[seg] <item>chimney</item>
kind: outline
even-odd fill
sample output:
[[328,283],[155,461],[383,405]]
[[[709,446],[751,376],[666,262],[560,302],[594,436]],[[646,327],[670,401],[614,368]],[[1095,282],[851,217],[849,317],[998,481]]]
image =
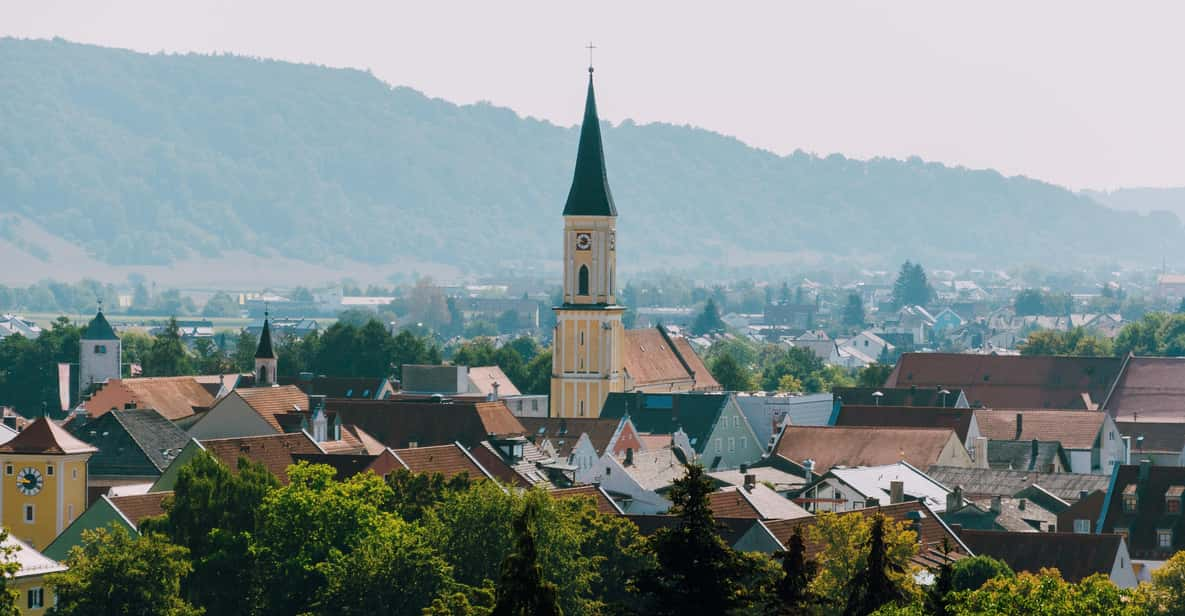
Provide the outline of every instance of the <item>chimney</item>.
[[903,481],[898,480],[890,481],[890,504],[896,504],[904,501],[904,486]]
[[624,466],[633,466],[633,459],[634,455],[633,452],[633,448],[627,448],[624,462]]
[[747,491],[752,491],[756,484],[756,478],[755,474],[744,474],[744,489]]
[[1085,490],[1080,490],[1079,493],[1079,500],[1084,500],[1089,494],[1089,492]]
[[815,462],[813,459],[807,459],[801,462],[806,474],[805,478],[808,482],[812,480],[814,470]]
[[1034,437],[1031,442],[1031,454],[1029,466],[1029,470],[1041,470],[1037,466],[1039,447],[1039,441]]
[[986,469],[989,468],[988,457],[988,448],[989,438],[982,436],[980,436],[975,438],[975,451],[976,457],[974,461],[976,468]]
[[325,410],[326,399],[326,395],[308,395],[309,403],[309,412],[312,413],[319,409],[323,411]]
[[492,384],[492,391],[489,400],[491,401],[495,401],[499,399],[499,395],[500,383],[495,380]]
[[1018,412],[1016,415],[1016,427],[1015,436],[1013,440],[1020,440],[1023,432],[1023,413]]
[[1127,465],[1131,463],[1131,454],[1132,436],[1123,436],[1122,440],[1124,448],[1123,459],[1123,464]]
[[1002,511],[1002,504],[1000,495],[996,495],[991,498],[990,511],[998,514]]
[[962,506],[962,490],[961,486],[956,485],[954,489],[946,495],[946,512],[949,513],[956,511]]
[[1026,503],[1026,499],[1023,498],[1018,500],[1017,505],[1018,510],[1023,511],[1025,510]]
[[1138,477],[1140,485],[1146,483],[1150,474],[1152,463],[1150,459],[1141,459],[1139,462],[1139,472]]

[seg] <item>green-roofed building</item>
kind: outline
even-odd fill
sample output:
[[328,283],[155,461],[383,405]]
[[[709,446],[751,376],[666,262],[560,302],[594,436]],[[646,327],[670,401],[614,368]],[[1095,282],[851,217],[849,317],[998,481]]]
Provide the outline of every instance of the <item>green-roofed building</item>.
[[122,349],[120,340],[100,308],[81,335],[80,344],[79,373],[79,394],[89,393],[95,385],[105,383],[111,379],[119,379],[121,375]]
[[687,440],[684,446],[691,446],[702,466],[713,471],[734,469],[758,462],[766,452],[742,412],[734,394],[681,393],[677,394],[647,393],[610,393],[600,413],[600,418],[620,418],[628,415],[640,435],[670,435],[677,445],[683,434]]

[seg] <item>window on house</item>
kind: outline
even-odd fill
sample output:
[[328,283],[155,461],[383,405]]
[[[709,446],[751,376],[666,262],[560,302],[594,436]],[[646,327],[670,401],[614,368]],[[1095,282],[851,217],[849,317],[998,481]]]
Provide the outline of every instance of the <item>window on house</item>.
[[35,520],[34,510],[34,506],[30,504],[26,504],[24,507],[24,521],[27,523],[33,523]]
[[1157,535],[1157,545],[1161,548],[1172,548],[1172,530],[1158,530]]
[[722,451],[722,439],[720,438],[716,438],[715,441],[715,449],[716,453],[721,453]]
[[729,436],[728,441],[728,451],[731,452],[735,451],[735,438]]
[[732,418],[733,428],[739,428],[740,426],[740,420],[739,416],[735,416]]
[[12,464],[7,464],[5,470],[6,475],[12,475],[14,472],[14,468]]
[[1180,498],[1170,497],[1166,498],[1165,507],[1167,513],[1175,514],[1180,512],[1180,507],[1181,503]]
[[107,350],[105,345],[94,345],[94,354],[106,354]]
[[32,588],[27,591],[27,605],[28,609],[40,609],[44,607],[44,589],[39,587],[37,588]]
[[78,477],[78,472],[76,468],[71,470],[72,479],[76,480]]
[[54,465],[52,464],[48,464],[46,470],[46,475],[49,476],[53,476],[54,474]]
[[742,450],[746,448],[747,448],[747,437],[740,437],[740,447]]
[[1128,513],[1133,513],[1137,511],[1138,507],[1137,484],[1132,484],[1125,487],[1122,494],[1123,500],[1123,510]]
[[582,265],[578,274],[578,295],[585,296],[589,295],[589,271],[587,266]]

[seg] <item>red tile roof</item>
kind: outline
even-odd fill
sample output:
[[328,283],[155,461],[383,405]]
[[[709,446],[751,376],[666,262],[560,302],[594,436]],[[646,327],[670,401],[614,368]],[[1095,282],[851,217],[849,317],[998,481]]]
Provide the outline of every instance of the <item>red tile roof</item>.
[[1152,421],[1162,418],[1179,421],[1185,416],[1185,406],[1181,402],[1185,397],[1185,357],[1128,357],[1124,365],[1124,369],[1104,402],[1103,408],[1114,417]]
[[392,451],[398,460],[410,471],[416,473],[440,473],[447,479],[466,472],[471,480],[491,477],[460,445],[455,444],[400,449]]
[[165,514],[162,504],[164,499],[173,495],[173,491],[163,491],[161,492],[152,492],[145,494],[122,496],[108,498],[112,505],[122,513],[137,529],[143,519]]
[[285,386],[250,388],[237,388],[226,397],[238,396],[255,411],[278,432],[284,432],[278,416],[296,412],[307,412],[309,408],[308,395],[295,386]]
[[233,471],[237,473],[239,457],[243,457],[261,464],[284,484],[288,483],[287,467],[296,463],[295,454],[314,454],[323,453],[312,439],[304,432],[258,436],[212,439],[200,441],[201,446]]
[[843,404],[833,424],[837,426],[870,426],[930,428],[948,428],[955,431],[960,441],[965,442],[975,410],[935,407],[877,406],[860,406]]
[[730,490],[726,491],[716,491],[709,494],[709,507],[715,517],[748,518],[761,519],[761,515],[758,511],[742,494],[740,490]]
[[[1015,410],[976,410],[976,419],[981,435],[993,440],[1042,441],[1058,441],[1065,449],[1091,449],[1100,434],[1106,415],[1099,411],[1072,411],[1019,409]],[[1024,416],[1020,422],[1021,430],[1017,430],[1019,416]]]
[[775,453],[798,464],[810,458],[815,461],[813,472],[823,474],[835,466],[874,466],[894,463],[903,460],[918,468],[925,468],[937,464],[943,451],[956,437],[953,430],[942,428],[927,429],[922,428],[787,426],[777,442]]
[[595,502],[595,506],[600,513],[614,515],[622,515],[622,511],[618,507],[605,493],[602,489],[597,486],[591,485],[584,485],[574,487],[551,490],[549,494],[556,498],[566,498],[585,497],[592,498]]
[[1098,573],[1109,576],[1115,565],[1122,537],[1114,534],[1081,534],[1069,532],[1016,532],[973,530],[962,530],[960,536],[964,542],[975,554],[989,556],[1004,561],[1015,571],[1037,573],[1043,568],[1057,568],[1067,582],[1076,583],[1089,576]]
[[39,454],[64,455],[90,453],[96,453],[98,449],[76,438],[64,429],[45,417],[40,417],[32,423],[11,440],[4,444],[0,445],[0,453],[19,454]]
[[945,387],[949,389],[962,388],[971,406],[984,406],[994,408],[1051,408],[1086,409],[1084,394],[1095,405],[1100,405],[1120,372],[1123,359],[1101,357],[1007,356],[942,353],[907,353],[902,355],[886,382],[886,387]]
[[134,408],[152,408],[167,419],[176,420],[193,415],[196,410],[208,408],[215,403],[214,396],[193,377],[189,376],[174,377],[155,377],[120,379],[112,379],[89,400],[81,403],[91,417],[98,417],[110,410],[127,409],[129,404]]
[[620,418],[566,418],[520,417],[519,420],[526,430],[528,438],[537,444],[542,444],[544,440],[549,440],[556,448],[558,457],[566,460],[583,433],[587,434],[592,445],[599,455],[603,453],[622,421]]
[[624,366],[635,387],[640,388],[671,383],[686,383],[693,389],[706,391],[719,390],[720,386],[685,339],[667,334],[657,328],[625,330]]
[[456,401],[441,403],[392,399],[386,400],[363,400],[330,398],[325,405],[329,411],[338,413],[343,423],[358,426],[388,447],[405,448],[414,443],[418,446],[444,445],[459,442],[468,447],[473,447],[491,436],[523,436],[527,430],[502,402],[482,402]]

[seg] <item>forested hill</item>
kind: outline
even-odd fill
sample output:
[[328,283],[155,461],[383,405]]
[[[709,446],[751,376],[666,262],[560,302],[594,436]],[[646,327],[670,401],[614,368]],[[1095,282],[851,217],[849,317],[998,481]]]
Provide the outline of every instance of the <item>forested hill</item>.
[[[154,55],[55,41],[0,40],[0,215],[19,214],[111,263],[164,263],[238,248],[321,263],[340,256],[375,263],[396,263],[403,257],[481,268],[520,260],[559,259],[558,230],[576,148],[577,127],[560,127],[485,104],[460,106],[381,82],[368,73],[230,56]],[[1098,260],[1155,262],[1182,252],[1185,236],[1175,216],[1118,212],[1048,183],[912,160],[821,158],[801,153],[782,158],[704,129],[658,124],[626,123],[603,128],[609,172],[618,208],[623,267],[727,261],[804,263],[806,259],[892,264],[906,257],[947,265],[1029,262],[1072,264]],[[581,86],[571,85],[573,106],[584,102]]]

